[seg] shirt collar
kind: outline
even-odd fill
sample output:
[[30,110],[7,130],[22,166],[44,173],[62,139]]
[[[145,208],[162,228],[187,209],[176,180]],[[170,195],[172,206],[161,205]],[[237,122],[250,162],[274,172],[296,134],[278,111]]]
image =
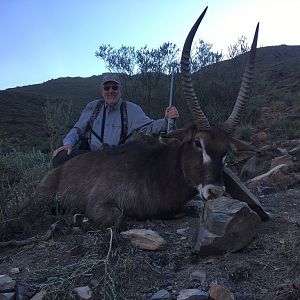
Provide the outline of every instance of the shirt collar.
[[122,102],[122,99],[118,99],[120,100],[115,104],[111,106],[110,106],[107,104],[105,104],[106,109],[110,112],[112,111],[119,110],[121,106]]

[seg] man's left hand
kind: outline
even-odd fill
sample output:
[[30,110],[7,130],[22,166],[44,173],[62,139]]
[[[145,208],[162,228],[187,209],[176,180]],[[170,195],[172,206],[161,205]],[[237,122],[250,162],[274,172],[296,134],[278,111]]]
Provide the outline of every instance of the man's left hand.
[[176,119],[180,116],[179,115],[178,111],[175,106],[169,106],[171,107],[167,107],[165,111],[165,117],[167,120],[170,119]]

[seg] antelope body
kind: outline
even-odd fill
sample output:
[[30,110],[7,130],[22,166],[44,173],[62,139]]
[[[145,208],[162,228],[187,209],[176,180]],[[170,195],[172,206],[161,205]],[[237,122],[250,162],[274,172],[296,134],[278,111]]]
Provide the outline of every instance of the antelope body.
[[192,41],[196,31],[206,11],[207,7],[196,22],[188,35],[182,52],[181,65],[183,92],[192,115],[194,124],[182,129],[178,129],[165,136],[160,138],[160,142],[151,143],[136,141],[114,149],[88,153],[73,158],[62,165],[50,171],[39,185],[39,191],[44,194],[51,195],[58,193],[62,196],[64,207],[73,212],[83,213],[99,226],[111,226],[117,223],[123,215],[140,219],[163,217],[170,217],[181,210],[186,202],[199,194],[202,198],[207,199],[221,196],[225,190],[223,182],[223,168],[226,156],[230,148],[237,150],[249,150],[230,136],[235,127],[239,123],[243,109],[249,97],[249,92],[253,74],[258,31],[257,26],[249,58],[242,81],[242,85],[233,110],[230,116],[221,128],[211,128],[209,123],[200,107],[192,85],[189,60]]

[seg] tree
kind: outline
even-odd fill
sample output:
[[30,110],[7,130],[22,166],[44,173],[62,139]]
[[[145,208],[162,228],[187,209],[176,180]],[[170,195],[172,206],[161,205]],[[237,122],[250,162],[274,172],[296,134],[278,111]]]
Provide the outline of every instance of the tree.
[[205,43],[204,41],[200,39],[192,54],[191,61],[191,71],[194,72],[198,71],[202,68],[211,64],[216,63],[222,60],[223,56],[223,54],[218,52],[214,52],[211,50],[213,45],[209,43]]
[[50,152],[53,152],[58,146],[61,142],[62,138],[66,131],[68,127],[72,113],[72,100],[68,103],[61,102],[57,99],[55,102],[48,100],[43,108],[43,112],[45,117],[45,122],[47,133],[49,137],[49,144]]
[[98,51],[95,52],[95,56],[101,59],[105,62],[106,67],[110,72],[119,73],[123,73],[131,76],[135,73],[136,63],[136,52],[134,47],[126,46],[122,45],[120,49],[115,49],[110,45],[105,44],[100,46]]
[[[157,116],[161,114],[162,109],[166,106],[169,95],[170,72],[173,65],[176,73],[180,66],[180,49],[173,43],[167,42],[156,48],[150,49],[147,45],[137,50],[133,47],[123,46],[119,49],[115,49],[110,45],[101,45],[95,55],[104,61],[107,69],[112,72],[116,72],[123,76],[124,81],[123,90],[124,97],[137,99],[136,100],[139,105],[143,101],[143,107],[149,115]],[[217,52],[212,51],[212,45],[200,40],[193,53],[191,61],[192,65],[192,73],[208,65],[222,60],[222,54]],[[176,90],[179,84],[174,86],[174,101],[175,99],[175,91],[181,98],[181,89]],[[179,76],[175,76],[174,81],[179,83]]]
[[247,38],[245,36],[241,36],[236,43],[229,46],[228,48],[228,52],[227,57],[230,59],[234,58],[237,56],[247,52],[250,50],[250,47],[247,42]]

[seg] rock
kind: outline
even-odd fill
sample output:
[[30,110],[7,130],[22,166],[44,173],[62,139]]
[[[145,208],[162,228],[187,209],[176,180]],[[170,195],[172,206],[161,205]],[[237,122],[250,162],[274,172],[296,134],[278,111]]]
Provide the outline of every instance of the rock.
[[177,300],[208,300],[209,298],[208,293],[200,290],[198,289],[184,289],[183,291],[182,289],[177,297]]
[[278,165],[267,172],[263,174],[249,180],[248,182],[249,186],[251,183],[252,185],[255,184],[259,183],[262,181],[264,181],[268,183],[273,182],[275,182],[281,178],[289,172],[289,166],[285,164],[280,164],[282,165]]
[[271,169],[272,169],[280,165],[284,164],[289,166],[293,166],[293,159],[291,155],[287,154],[285,155],[283,155],[279,157],[275,157],[277,158],[272,159],[271,164]]
[[292,287],[298,290],[300,290],[300,277],[299,277],[295,279],[292,284],[294,286]]
[[3,293],[1,294],[0,295],[0,300],[15,300],[15,293]]
[[243,178],[251,178],[260,174],[266,170],[267,169],[269,169],[269,163],[265,159],[257,157],[258,156],[253,156],[244,164],[241,170],[240,175]]
[[254,134],[253,138],[254,136],[254,140],[255,139],[262,142],[266,141],[267,137],[267,133],[263,131],[262,131],[260,132],[259,132],[255,134]]
[[162,290],[160,290],[155,293],[151,298],[151,300],[167,300],[171,299],[171,293],[168,291],[164,289]]
[[287,154],[288,154],[288,153],[287,149],[279,147],[277,149],[280,153],[284,155]]
[[203,206],[203,201],[195,198],[195,199],[188,201],[185,205],[185,213],[186,215],[194,218],[198,218],[201,212],[201,210]]
[[90,286],[84,286],[82,287],[78,287],[74,289],[75,292],[79,298],[80,299],[92,299],[92,292],[90,288],[88,287]]
[[145,229],[132,229],[130,230],[121,232],[120,234],[124,237],[130,239],[132,244],[133,244],[141,249],[146,250],[161,250],[166,248],[167,244],[166,240],[161,237],[158,233],[151,230]]
[[39,292],[30,299],[31,300],[43,300],[46,295],[46,292],[45,291],[41,291]]
[[265,195],[266,195],[276,192],[276,191],[273,187],[267,186],[262,186],[264,187],[260,187],[260,192]]
[[234,252],[245,247],[252,241],[256,234],[258,225],[261,223],[259,216],[255,212],[251,210],[247,204],[227,197],[219,197],[219,198],[207,201],[204,212],[204,227],[200,228],[197,237],[196,244],[194,248],[195,252],[201,255],[208,255],[221,254],[227,252]]
[[16,274],[20,273],[20,269],[18,268],[12,268],[10,271],[11,274]]
[[14,290],[16,284],[15,280],[14,280],[9,276],[5,274],[4,275],[0,275],[0,292],[9,292]]
[[94,287],[97,287],[100,283],[101,281],[98,279],[91,279],[89,283]]
[[199,270],[195,271],[190,274],[190,279],[193,280],[197,280],[201,282],[202,283],[204,283],[206,280],[206,272]]
[[185,228],[177,229],[176,232],[178,235],[185,236],[187,235],[187,231],[189,230],[189,227]]
[[80,235],[83,234],[83,231],[81,227],[73,227],[72,230],[72,234],[76,235]]
[[263,221],[267,220],[269,219],[269,215],[262,206],[258,199],[241,181],[229,168],[225,167],[224,168],[223,176],[224,178],[224,182],[226,189],[226,190],[231,196],[233,198],[237,199],[246,203],[250,206],[250,208],[258,214]]
[[300,145],[298,145],[296,146],[290,150],[289,151],[288,153],[291,155],[295,155],[299,153],[300,153]]
[[233,294],[228,290],[217,283],[215,282],[213,282],[210,287],[208,292],[210,297],[214,300],[235,300],[235,298]]

